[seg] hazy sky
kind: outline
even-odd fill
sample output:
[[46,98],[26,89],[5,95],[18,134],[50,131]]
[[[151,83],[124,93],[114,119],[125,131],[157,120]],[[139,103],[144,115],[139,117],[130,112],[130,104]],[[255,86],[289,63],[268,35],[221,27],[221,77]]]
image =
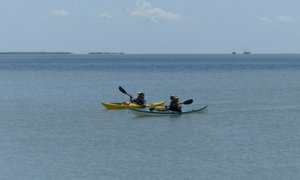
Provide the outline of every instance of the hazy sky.
[[133,53],[230,53],[234,51],[240,53],[246,49],[256,53],[300,53],[300,0],[294,0],[208,0],[46,0],[1,0],[0,7],[0,51],[65,51],[77,53],[84,53],[98,51],[103,51]]

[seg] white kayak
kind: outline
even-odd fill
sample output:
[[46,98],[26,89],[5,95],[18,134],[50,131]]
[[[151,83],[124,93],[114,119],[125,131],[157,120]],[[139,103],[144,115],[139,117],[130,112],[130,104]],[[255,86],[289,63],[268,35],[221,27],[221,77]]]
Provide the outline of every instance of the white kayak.
[[197,109],[188,110],[184,110],[181,112],[174,111],[168,110],[161,111],[156,109],[152,110],[146,109],[148,110],[142,109],[129,108],[130,111],[137,116],[177,116],[186,114],[195,113],[205,112],[206,111],[208,106],[204,106],[204,107]]

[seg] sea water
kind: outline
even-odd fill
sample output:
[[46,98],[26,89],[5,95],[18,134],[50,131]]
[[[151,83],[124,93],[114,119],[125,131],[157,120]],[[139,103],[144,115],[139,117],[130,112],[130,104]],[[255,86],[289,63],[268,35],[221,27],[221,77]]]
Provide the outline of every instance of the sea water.
[[[254,55],[135,55],[125,54],[121,55],[27,54],[0,54],[0,179],[114,179],[230,179],[300,179],[300,55]],[[177,95],[181,101],[193,98],[194,102],[190,105],[184,105],[183,109],[192,109],[208,105],[208,111],[204,113],[186,115],[175,117],[150,117],[144,118],[136,117],[127,110],[107,110],[99,103],[103,101],[112,102],[123,102],[130,98],[117,89],[121,85],[129,94],[136,96],[137,91],[144,90],[148,103],[165,100],[169,103],[169,95]]]

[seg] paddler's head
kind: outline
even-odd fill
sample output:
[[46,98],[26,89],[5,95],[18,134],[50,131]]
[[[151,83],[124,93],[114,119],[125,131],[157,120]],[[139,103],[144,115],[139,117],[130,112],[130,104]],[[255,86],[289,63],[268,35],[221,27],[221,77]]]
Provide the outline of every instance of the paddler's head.
[[139,95],[137,96],[144,97],[144,92],[140,91],[137,93]]
[[180,99],[176,96],[174,95],[172,95],[171,97],[170,95],[170,100],[173,101]]

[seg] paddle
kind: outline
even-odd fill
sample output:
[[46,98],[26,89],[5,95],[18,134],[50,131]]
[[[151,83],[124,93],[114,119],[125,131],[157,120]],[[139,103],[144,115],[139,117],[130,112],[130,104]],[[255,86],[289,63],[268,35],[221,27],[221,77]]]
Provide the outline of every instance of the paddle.
[[193,103],[193,99],[189,99],[181,103],[178,104],[181,104],[188,105]]
[[123,93],[127,95],[131,98],[132,98],[132,95],[128,94],[121,86],[119,86],[119,90]]

